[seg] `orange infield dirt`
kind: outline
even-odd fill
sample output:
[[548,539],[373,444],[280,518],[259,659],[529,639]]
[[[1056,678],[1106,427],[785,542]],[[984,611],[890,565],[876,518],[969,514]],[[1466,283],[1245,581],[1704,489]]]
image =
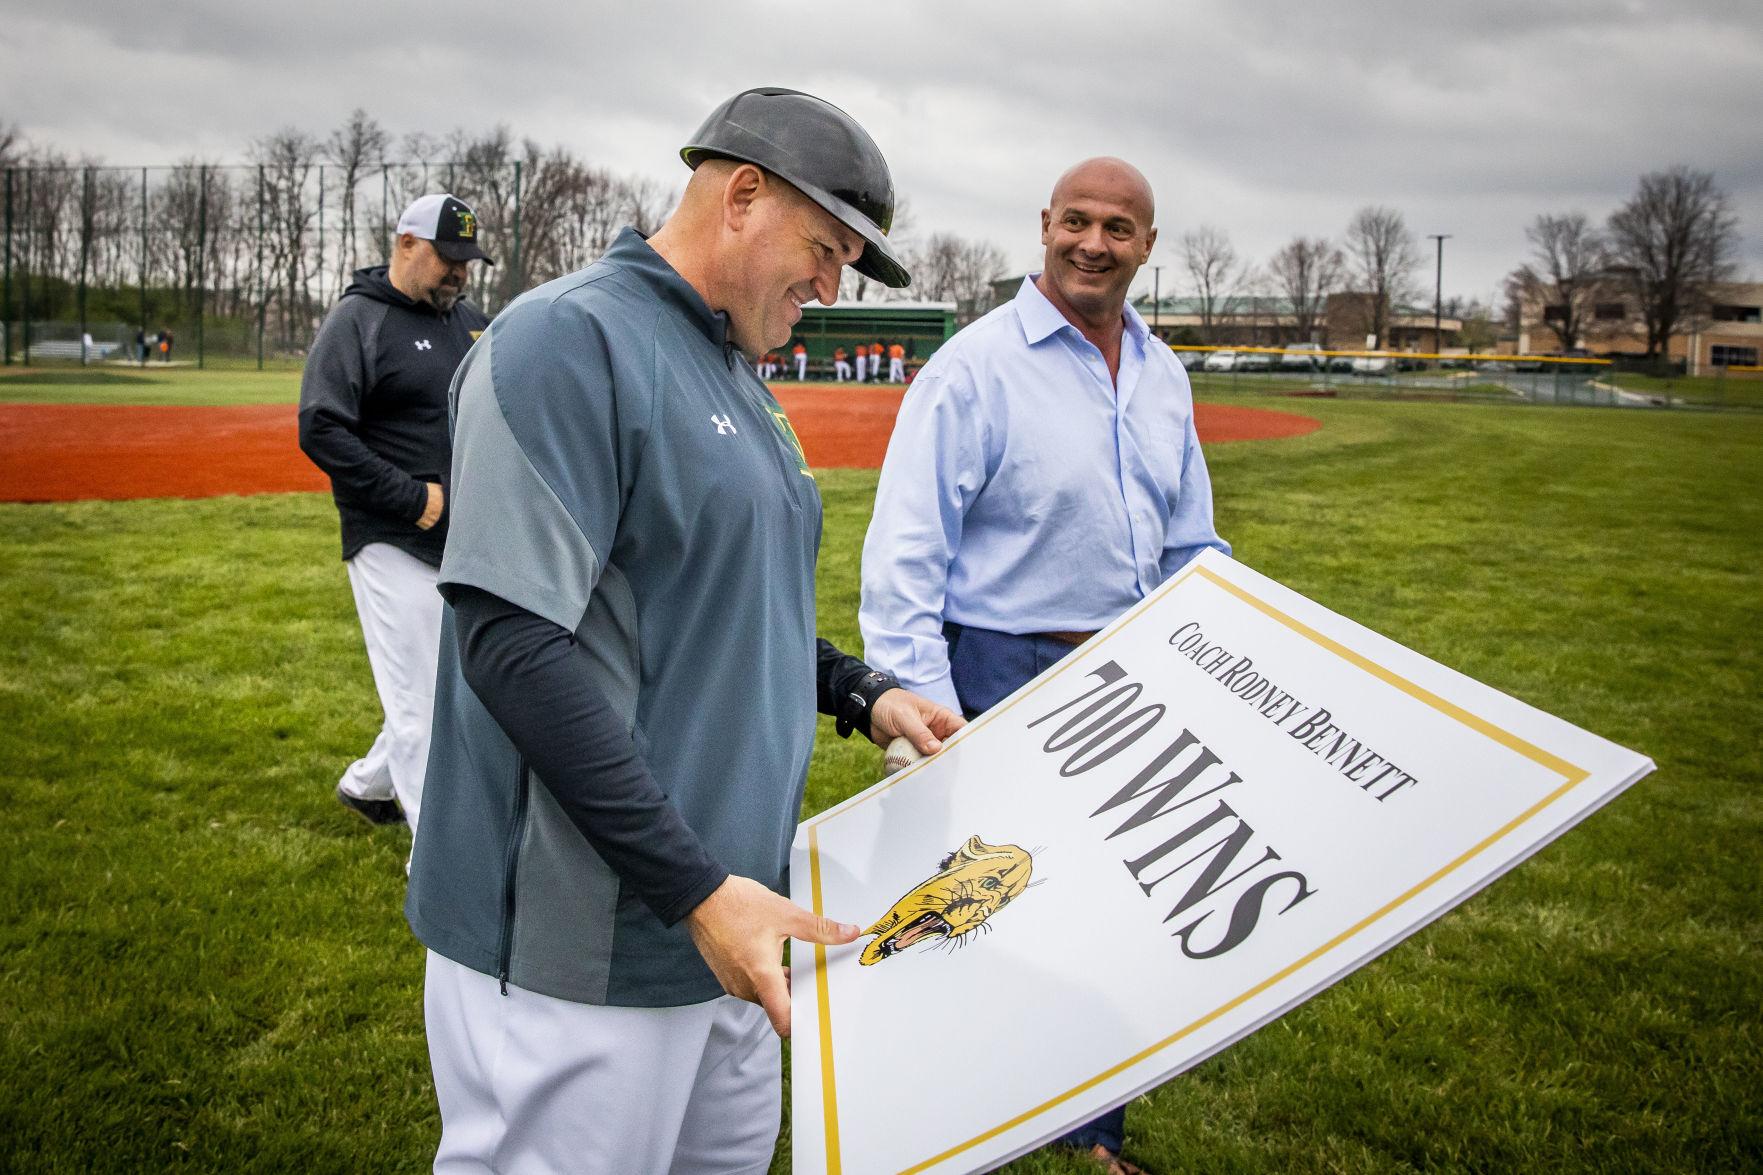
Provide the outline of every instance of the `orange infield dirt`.
[[[291,404],[224,407],[0,404],[0,500],[25,502],[207,497],[220,495],[327,490],[328,481],[297,448],[295,409]],[[773,387],[815,467],[879,467],[903,393],[899,388],[785,384]],[[1307,434],[1321,426],[1314,418],[1281,411],[1199,404],[1195,411],[1203,443],[1280,438]]]

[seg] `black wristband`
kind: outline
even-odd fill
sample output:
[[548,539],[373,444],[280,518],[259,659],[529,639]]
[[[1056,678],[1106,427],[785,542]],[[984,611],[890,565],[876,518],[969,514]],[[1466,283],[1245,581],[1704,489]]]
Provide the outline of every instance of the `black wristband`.
[[871,711],[875,700],[890,689],[899,688],[899,681],[889,673],[872,670],[853,683],[847,692],[838,698],[835,728],[840,738],[848,737],[855,729],[866,736],[870,734]]

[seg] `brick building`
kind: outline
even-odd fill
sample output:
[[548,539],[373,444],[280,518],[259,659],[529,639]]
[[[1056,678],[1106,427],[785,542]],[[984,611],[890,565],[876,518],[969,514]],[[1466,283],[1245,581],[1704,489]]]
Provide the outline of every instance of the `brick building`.
[[[1713,287],[1708,303],[1689,315],[1667,344],[1666,359],[1683,364],[1690,374],[1703,374],[1726,366],[1756,366],[1763,357],[1763,283],[1723,283]],[[1638,303],[1630,293],[1614,286],[1594,295],[1577,346],[1599,357],[1646,354],[1646,332]],[[1531,298],[1521,303],[1518,350],[1527,354],[1566,351],[1575,344],[1562,338],[1566,307]]]

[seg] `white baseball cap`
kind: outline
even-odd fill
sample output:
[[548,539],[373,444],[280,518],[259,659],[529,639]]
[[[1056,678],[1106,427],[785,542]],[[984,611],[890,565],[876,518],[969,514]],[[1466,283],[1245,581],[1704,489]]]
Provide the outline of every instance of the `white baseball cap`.
[[397,235],[409,234],[432,242],[437,252],[449,261],[482,260],[493,265],[494,261],[477,246],[478,219],[471,207],[453,195],[446,193],[432,193],[420,197],[408,206],[401,216],[396,228]]

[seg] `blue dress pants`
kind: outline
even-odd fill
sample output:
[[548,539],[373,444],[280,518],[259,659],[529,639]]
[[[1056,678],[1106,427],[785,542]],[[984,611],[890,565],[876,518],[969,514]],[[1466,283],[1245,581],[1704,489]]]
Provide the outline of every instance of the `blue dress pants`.
[[[966,718],[973,719],[1075,650],[1075,646],[1044,636],[1010,634],[950,623],[943,627],[949,650],[952,680]],[[1125,1106],[1121,1106],[1106,1112],[1056,1141],[1085,1150],[1099,1144],[1117,1155],[1124,1144]]]

